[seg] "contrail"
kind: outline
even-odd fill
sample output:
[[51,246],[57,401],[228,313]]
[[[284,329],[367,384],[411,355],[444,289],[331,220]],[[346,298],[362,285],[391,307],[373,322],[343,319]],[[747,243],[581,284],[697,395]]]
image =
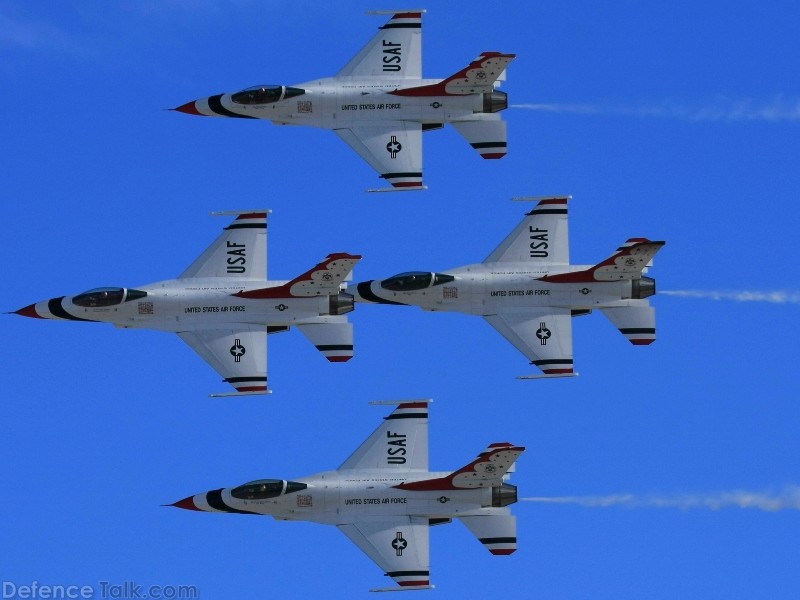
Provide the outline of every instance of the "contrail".
[[767,292],[759,291],[716,291],[694,290],[669,290],[665,291],[659,291],[658,294],[689,298],[695,298],[717,300],[729,300],[737,302],[764,302],[778,304],[800,304],[800,292],[780,291],[771,291]]
[[751,99],[736,100],[721,98],[708,106],[693,107],[671,102],[666,102],[655,105],[624,105],[565,103],[530,103],[514,104],[510,107],[554,113],[563,113],[583,115],[600,115],[645,118],[668,118],[689,121],[765,121],[769,122],[800,121],[800,99],[788,99],[779,94],[770,101],[757,102]]
[[784,510],[800,510],[800,486],[791,485],[784,488],[782,492],[775,493],[767,492],[754,492],[740,490],[708,494],[643,495],[629,494],[620,494],[601,496],[527,497],[519,500],[547,504],[563,504],[587,507],[664,508],[671,508],[684,510],[695,509],[719,510],[725,508],[736,507],[746,509],[756,509],[768,512],[776,512]]

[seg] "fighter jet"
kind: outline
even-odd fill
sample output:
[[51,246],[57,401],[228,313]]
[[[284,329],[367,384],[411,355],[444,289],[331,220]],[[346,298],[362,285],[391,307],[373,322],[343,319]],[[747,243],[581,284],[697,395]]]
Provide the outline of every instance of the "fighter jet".
[[655,310],[646,299],[656,293],[655,280],[643,275],[653,257],[666,242],[635,238],[629,239],[607,259],[595,265],[571,265],[569,258],[567,197],[540,198],[538,204],[483,262],[439,272],[405,272],[383,280],[372,280],[358,283],[353,292],[357,302],[420,306],[424,310],[458,312],[482,316],[545,374],[523,376],[529,378],[574,376],[573,363],[572,318],[598,309],[635,345],[647,345],[655,341]]
[[372,404],[397,404],[396,408],[353,454],[338,469],[295,479],[261,479],[230,488],[222,488],[190,496],[169,506],[207,512],[270,515],[279,520],[308,521],[336,526],[401,587],[378,588],[371,591],[386,591],[430,588],[429,527],[459,519],[493,555],[509,555],[517,549],[516,518],[507,507],[517,501],[517,487],[507,483],[513,464],[525,449],[506,442],[490,444],[475,460],[452,472],[431,472],[428,468],[428,399],[397,402],[376,402]]
[[498,113],[507,108],[507,95],[495,89],[505,78],[505,69],[516,55],[497,52],[484,52],[466,67],[444,79],[426,79],[422,78],[421,27],[423,10],[409,12],[377,11],[368,14],[392,14],[391,18],[367,44],[335,76],[292,85],[258,85],[233,93],[218,94],[187,103],[174,109],[191,115],[263,119],[282,125],[304,125],[333,130],[393,187],[369,191],[403,191],[423,189],[422,148],[422,133],[451,123],[484,159],[501,159],[507,152],[506,124]]
[[111,287],[96,288],[74,296],[62,296],[27,306],[15,312],[28,317],[59,320],[108,322],[123,328],[152,329],[176,333],[237,391],[212,396],[270,393],[267,384],[267,336],[296,326],[332,363],[346,361],[353,357],[353,330],[345,315],[354,309],[353,296],[340,292],[340,286],[361,257],[344,253],[331,254],[310,270],[290,281],[267,280],[267,216],[270,211],[231,211],[211,214],[237,216],[222,233],[177,279],[162,281],[135,288]]

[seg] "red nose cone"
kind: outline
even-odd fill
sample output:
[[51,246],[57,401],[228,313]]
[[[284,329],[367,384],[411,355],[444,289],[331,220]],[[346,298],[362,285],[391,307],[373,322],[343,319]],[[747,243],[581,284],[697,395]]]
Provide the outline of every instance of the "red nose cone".
[[37,314],[35,308],[35,303],[14,312],[16,314],[27,317],[34,318],[44,318]]
[[202,116],[205,116],[197,110],[195,101],[191,101],[174,109],[173,110],[187,114]]
[[174,503],[170,506],[172,506],[188,510],[200,511],[200,509],[196,507],[193,501],[193,497],[191,496],[184,499]]

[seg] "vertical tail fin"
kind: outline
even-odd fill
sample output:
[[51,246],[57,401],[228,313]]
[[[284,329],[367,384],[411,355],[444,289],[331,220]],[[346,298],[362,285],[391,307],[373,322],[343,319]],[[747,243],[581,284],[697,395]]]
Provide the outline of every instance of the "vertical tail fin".
[[557,283],[569,283],[629,280],[641,278],[643,273],[656,253],[665,245],[665,241],[651,241],[645,238],[630,238],[610,257],[594,266],[584,270],[545,276],[539,280]]
[[492,444],[473,461],[445,477],[399,484],[396,488],[408,490],[443,490],[466,489],[484,487],[499,487],[503,485],[503,477],[526,448],[505,442]]
[[516,56],[515,54],[506,54],[494,52],[484,52],[466,67],[438,83],[434,84],[396,90],[389,93],[400,96],[432,96],[465,95],[492,92],[497,79],[503,80],[505,71],[508,65]]
[[309,297],[336,294],[340,285],[346,278],[361,258],[361,255],[352,255],[345,253],[335,253],[327,256],[324,260],[308,271],[283,285],[253,290],[236,292],[234,296],[246,298]]

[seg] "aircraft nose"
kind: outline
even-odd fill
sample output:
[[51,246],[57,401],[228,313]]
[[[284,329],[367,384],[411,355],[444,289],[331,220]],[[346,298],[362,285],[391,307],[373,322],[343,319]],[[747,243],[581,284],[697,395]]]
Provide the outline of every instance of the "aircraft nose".
[[194,502],[194,496],[190,496],[181,500],[171,504],[168,506],[172,506],[188,510],[201,511]]
[[46,318],[38,314],[36,310],[36,304],[32,304],[13,312],[21,316],[33,318]]
[[173,110],[187,114],[201,116],[206,116],[197,109],[197,101],[193,100],[171,110]]
[[347,290],[354,298],[354,302],[365,302],[364,294],[368,291],[372,282],[370,279],[370,281],[360,282],[354,285],[352,284],[349,285]]

